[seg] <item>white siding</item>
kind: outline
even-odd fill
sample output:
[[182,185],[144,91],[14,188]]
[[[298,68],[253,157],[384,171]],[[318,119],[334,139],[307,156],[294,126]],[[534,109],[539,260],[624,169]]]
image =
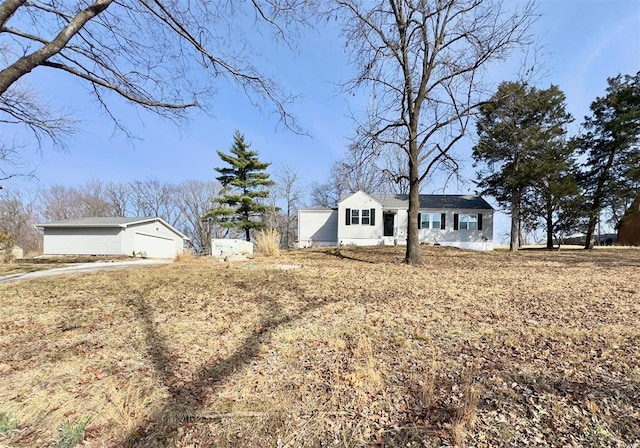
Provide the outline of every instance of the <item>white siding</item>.
[[[446,227],[444,230],[434,229],[419,229],[419,238],[421,242],[440,244],[439,245],[457,247],[464,249],[483,250],[492,250],[493,230],[493,210],[482,210],[475,209],[461,210],[445,211],[439,210],[423,210],[419,213],[446,213]],[[454,214],[482,214],[482,230],[454,230]]]
[[141,254],[150,258],[172,258],[176,256],[175,242],[172,238],[168,238],[158,235],[152,235],[138,232],[134,232],[133,242],[136,254]]
[[139,224],[130,224],[125,231],[123,244],[124,254],[131,256],[135,254],[142,254],[152,258],[172,258],[183,252],[184,246],[184,240],[160,221],[152,221]]
[[325,246],[337,246],[338,222],[338,212],[334,210],[298,210],[298,247]]
[[44,231],[44,255],[118,255],[122,254],[122,244],[121,233],[122,229],[118,228],[46,228]]
[[[420,242],[477,250],[492,250],[493,240],[493,210],[486,209],[480,210],[476,209],[462,210],[435,210],[421,209],[419,213],[435,213],[440,214],[445,213],[445,229],[418,229]],[[346,226],[346,208],[345,206],[339,219],[340,230],[354,227],[351,233],[344,232],[340,235],[339,244],[348,245],[352,244],[368,246],[382,244],[397,244],[402,245],[406,244],[408,213],[406,209],[392,210],[395,214],[394,221],[394,237],[377,237],[371,234],[367,234],[362,228],[367,226]],[[454,230],[454,214],[482,214],[482,230]],[[382,208],[380,212],[376,211],[376,228],[382,236],[383,214]],[[381,218],[378,220],[378,213]],[[353,208],[357,206],[351,204]],[[351,236],[346,238],[347,234]]]
[[[394,207],[383,207],[378,200],[360,191],[345,198],[339,203],[337,212],[329,210],[300,210],[299,215],[299,247],[310,246],[312,241],[317,245],[325,244],[352,245],[406,244],[408,217],[407,208],[395,203]],[[419,229],[419,238],[421,242],[478,250],[491,250],[493,241],[493,209],[421,209],[420,212],[440,215],[445,214],[445,229]],[[482,214],[482,230],[454,230],[454,214]],[[393,235],[384,236],[384,214],[393,214]],[[362,210],[373,210],[374,224],[362,225]],[[355,209],[359,210],[359,221],[356,225],[346,214]],[[332,224],[327,226],[330,218]]]
[[[360,191],[353,194],[339,203],[338,214],[338,243],[344,245],[356,244],[357,245],[371,245],[382,244],[383,232],[383,221],[382,206],[380,203],[363,192]],[[365,225],[361,224],[361,211],[374,209],[374,225]],[[351,211],[355,209],[360,210],[360,224],[347,224],[347,210]]]

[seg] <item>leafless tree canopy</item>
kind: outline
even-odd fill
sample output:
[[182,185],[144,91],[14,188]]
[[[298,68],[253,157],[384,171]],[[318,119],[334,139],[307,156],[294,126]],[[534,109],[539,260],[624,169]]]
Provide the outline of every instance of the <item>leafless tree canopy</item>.
[[9,236],[14,244],[22,248],[25,254],[39,253],[42,249],[42,239],[39,233],[34,226],[36,222],[35,207],[35,199],[16,191],[0,190],[0,233]]
[[304,189],[301,184],[301,174],[291,166],[285,165],[276,170],[272,178],[275,183],[270,192],[269,196],[266,200],[269,211],[264,217],[267,228],[277,230],[281,237],[280,244],[282,248],[288,249],[292,247],[297,238],[297,211],[303,200]]
[[487,95],[482,84],[483,69],[491,62],[505,58],[511,50],[528,42],[528,29],[535,16],[532,3],[504,3],[500,0],[380,0],[375,1],[337,0],[335,14],[343,19],[345,41],[357,74],[346,87],[350,90],[370,88],[370,104],[366,119],[359,122],[354,146],[359,152],[378,154],[388,151],[398,151],[404,155],[406,170],[396,174],[408,182],[410,195],[408,236],[406,262],[420,263],[417,221],[419,185],[436,168],[445,164],[455,171],[458,163],[450,154],[453,147],[466,134],[473,110]]
[[117,125],[121,126],[110,105],[112,97],[118,97],[156,113],[174,119],[181,119],[189,107],[198,106],[209,109],[211,96],[218,85],[233,83],[255,103],[276,110],[285,126],[296,128],[285,107],[292,97],[268,76],[258,70],[252,63],[252,55],[241,28],[250,25],[290,42],[288,32],[304,21],[304,0],[253,0],[246,2],[226,0],[204,1],[145,0],[133,1],[97,0],[89,1],[48,1],[4,0],[0,5],[0,124],[25,127],[34,133],[37,139],[49,138],[57,143],[74,128],[74,122],[58,109],[49,107],[27,82],[32,71],[46,69],[61,72],[82,80]]

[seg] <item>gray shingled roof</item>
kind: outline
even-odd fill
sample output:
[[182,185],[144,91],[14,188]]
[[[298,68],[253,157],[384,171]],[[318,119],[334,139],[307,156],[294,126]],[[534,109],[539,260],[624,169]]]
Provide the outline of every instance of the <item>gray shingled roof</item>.
[[[468,195],[443,195],[419,194],[420,209],[488,209],[492,210],[493,208],[489,203],[480,196]],[[379,195],[375,194],[371,194],[370,196],[381,203],[383,207],[396,208],[408,208],[409,195],[391,194]]]
[[162,222],[172,231],[184,239],[189,239],[187,236],[160,218],[154,217],[88,217],[83,218],[37,224],[34,226],[37,228],[95,228],[108,228],[119,227],[126,228],[129,224],[149,222],[158,220]]
[[157,219],[158,218],[145,217],[84,217],[86,218],[73,219],[53,222],[40,224],[37,224],[36,227],[126,227],[127,224],[149,221]]

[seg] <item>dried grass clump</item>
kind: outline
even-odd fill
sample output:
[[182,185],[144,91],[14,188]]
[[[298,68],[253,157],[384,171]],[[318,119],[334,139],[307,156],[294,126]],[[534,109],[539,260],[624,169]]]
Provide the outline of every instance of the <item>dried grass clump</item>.
[[280,253],[279,245],[280,241],[280,234],[274,229],[267,229],[259,232],[256,238],[256,251],[260,254],[266,256],[278,256]]
[[454,446],[464,446],[465,444],[468,432],[474,427],[477,421],[477,414],[480,395],[479,390],[479,385],[465,382],[463,392],[462,401],[455,411],[451,433]]
[[176,256],[174,260],[174,261],[179,262],[190,262],[194,260],[195,258],[194,254],[192,250],[186,250]]

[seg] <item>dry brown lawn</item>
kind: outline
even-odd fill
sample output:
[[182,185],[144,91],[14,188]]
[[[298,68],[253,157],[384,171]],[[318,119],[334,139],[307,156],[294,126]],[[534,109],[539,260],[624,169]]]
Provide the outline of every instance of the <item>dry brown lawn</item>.
[[[82,444],[93,447],[146,446],[312,447],[401,446],[640,446],[640,250],[619,250],[504,253],[479,253],[433,247],[424,249],[425,266],[412,267],[401,264],[402,248],[351,248],[297,251],[231,265],[200,257],[168,265],[58,277],[0,285],[0,414],[17,422],[17,428],[0,431],[0,446],[56,446],[63,426],[89,418]],[[277,269],[284,264],[302,265],[300,269]]]
[[16,261],[0,262],[0,276],[31,272],[67,266],[65,265],[67,264],[59,262],[36,262],[32,260],[14,260]]
[[6,262],[0,260],[0,276],[31,272],[51,269],[63,267],[77,263],[87,263],[103,261],[118,261],[131,260],[131,257],[121,256],[50,256],[41,258],[32,258],[13,260]]

